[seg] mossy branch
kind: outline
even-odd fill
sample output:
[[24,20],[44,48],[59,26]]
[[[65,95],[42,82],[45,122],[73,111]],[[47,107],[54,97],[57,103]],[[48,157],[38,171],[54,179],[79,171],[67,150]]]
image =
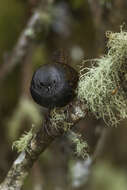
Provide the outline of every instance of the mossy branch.
[[[38,158],[41,153],[48,147],[55,138],[60,136],[72,128],[74,124],[86,115],[86,109],[94,113],[97,118],[103,118],[106,123],[112,125],[116,125],[121,120],[127,117],[127,94],[126,96],[127,64],[126,62],[127,58],[127,32],[123,32],[122,29],[120,33],[106,33],[109,40],[107,45],[108,49],[108,54],[103,57],[99,59],[93,60],[94,65],[86,72],[83,67],[80,72],[80,78],[78,87],[77,92],[77,97],[74,101],[64,108],[52,110],[45,118],[41,128],[37,130],[32,131],[32,133],[28,139],[27,144],[22,152],[17,159],[13,164],[7,176],[4,181],[0,186],[0,190],[20,190],[24,182],[24,178],[28,175],[29,171],[33,164]],[[83,149],[88,147],[84,144],[83,144]],[[79,141],[79,145],[81,145]]]
[[119,122],[120,121],[126,118],[127,118],[127,89],[126,85],[127,79],[127,32],[122,31],[122,28],[120,32],[121,33],[117,33],[107,32],[108,43],[107,46],[108,50],[108,54],[104,56],[99,59],[91,60],[93,64],[92,68],[86,69],[87,71],[86,73],[84,68],[81,69],[80,74],[80,79],[78,91],[78,96],[79,98],[90,111],[94,113],[97,118],[103,118],[103,119],[107,125],[112,125],[116,126]]
[[[77,100],[75,100],[72,105],[72,103],[71,103],[67,106],[61,109],[56,109],[47,115],[43,121],[42,126],[40,129],[36,130],[31,130],[30,133],[26,134],[26,136],[23,136],[20,140],[15,143],[15,145],[18,149],[19,153],[22,149],[22,151],[16,160],[13,164],[5,179],[1,185],[0,186],[0,190],[19,190],[21,189],[25,179],[34,163],[38,158],[41,153],[50,145],[55,138],[59,137],[67,131],[80,119],[84,117],[85,117],[86,111],[85,113],[84,107],[81,106],[81,102]],[[25,142],[27,142],[24,147],[23,143],[25,137]],[[55,122],[57,122],[57,126],[56,127]]]

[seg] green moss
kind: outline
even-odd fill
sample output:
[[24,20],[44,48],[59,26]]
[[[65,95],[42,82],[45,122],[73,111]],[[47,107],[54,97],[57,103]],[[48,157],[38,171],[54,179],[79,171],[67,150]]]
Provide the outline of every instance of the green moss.
[[107,33],[108,41],[107,48],[108,46],[108,54],[104,56],[99,59],[91,60],[93,64],[92,68],[87,68],[85,73],[85,68],[81,68],[80,75],[80,79],[78,89],[78,96],[82,101],[83,102],[85,107],[87,106],[88,109],[94,113],[97,118],[103,118],[106,124],[110,125],[114,125],[116,126],[119,121],[125,118],[127,118],[127,98],[126,94],[127,94],[125,85],[124,85],[127,81],[126,82],[127,68],[127,32],[122,31],[122,28],[120,32],[121,33],[115,33],[109,32]]

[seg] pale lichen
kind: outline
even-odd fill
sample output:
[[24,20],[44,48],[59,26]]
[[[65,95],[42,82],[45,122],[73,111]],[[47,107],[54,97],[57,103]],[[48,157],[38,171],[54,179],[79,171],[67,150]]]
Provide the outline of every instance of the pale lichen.
[[54,108],[51,112],[51,116],[50,121],[52,124],[52,125],[55,129],[59,129],[61,126],[62,124],[63,128],[62,129],[66,132],[69,128],[70,130],[70,127],[74,124],[69,121],[67,121],[67,115],[64,111],[63,109]]
[[69,130],[69,135],[70,139],[75,146],[75,154],[79,157],[83,157],[81,158],[85,159],[89,157],[88,150],[88,145],[86,141],[82,138],[81,134],[76,133],[73,131]]
[[12,148],[12,149],[16,149],[18,153],[25,151],[28,151],[28,145],[31,139],[32,139],[33,134],[32,130],[33,132],[33,127],[29,132],[25,132],[18,140],[13,143]]
[[110,125],[114,125],[116,126],[120,120],[127,118],[127,90],[126,85],[127,79],[126,81],[127,69],[127,32],[122,31],[122,30],[118,33],[107,32],[108,41],[107,48],[108,46],[108,51],[107,55],[104,56],[99,59],[91,60],[93,64],[91,68],[85,68],[84,70],[83,66],[80,71],[80,78],[78,88],[78,95],[79,99],[83,102],[86,107],[87,105],[87,109],[94,113],[97,118],[103,118],[106,124]]

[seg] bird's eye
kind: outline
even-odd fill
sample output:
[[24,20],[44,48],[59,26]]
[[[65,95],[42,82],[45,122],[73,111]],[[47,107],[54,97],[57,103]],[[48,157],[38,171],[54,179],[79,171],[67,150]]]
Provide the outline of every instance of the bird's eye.
[[43,82],[40,82],[41,87],[42,86],[45,86]]

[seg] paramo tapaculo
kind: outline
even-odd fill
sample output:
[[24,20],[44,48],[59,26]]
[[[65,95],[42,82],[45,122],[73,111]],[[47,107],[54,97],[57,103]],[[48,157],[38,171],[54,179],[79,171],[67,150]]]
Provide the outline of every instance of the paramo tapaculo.
[[32,96],[35,102],[44,107],[48,108],[61,107],[65,106],[71,101],[72,101],[75,96],[75,90],[77,86],[78,80],[78,75],[77,71],[70,66],[66,64],[60,63],[53,63],[51,64],[45,64],[43,65],[34,72],[31,83],[30,90]]

